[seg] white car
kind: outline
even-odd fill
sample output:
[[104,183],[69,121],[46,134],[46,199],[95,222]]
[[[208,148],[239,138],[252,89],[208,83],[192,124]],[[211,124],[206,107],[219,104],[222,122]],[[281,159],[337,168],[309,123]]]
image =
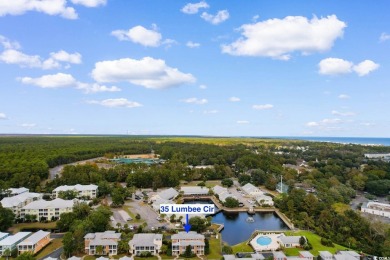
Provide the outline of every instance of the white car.
[[134,228],[131,224],[129,227],[130,230],[134,230]]

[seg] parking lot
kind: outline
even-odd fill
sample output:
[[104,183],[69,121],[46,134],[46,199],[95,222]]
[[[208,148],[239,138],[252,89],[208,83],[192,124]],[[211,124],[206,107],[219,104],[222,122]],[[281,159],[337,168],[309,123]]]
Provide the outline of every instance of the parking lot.
[[165,225],[166,223],[158,221],[157,219],[158,215],[149,205],[140,200],[131,200],[133,201],[128,201],[124,204],[127,206],[130,206],[133,214],[140,214],[141,219],[145,221],[147,224],[146,230],[147,229],[157,228]]

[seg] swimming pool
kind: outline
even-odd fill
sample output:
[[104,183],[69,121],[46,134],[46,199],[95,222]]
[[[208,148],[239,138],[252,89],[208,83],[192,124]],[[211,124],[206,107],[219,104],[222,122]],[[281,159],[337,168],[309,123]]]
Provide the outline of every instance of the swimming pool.
[[259,245],[264,246],[265,246],[269,245],[272,241],[272,239],[270,237],[266,236],[261,236],[259,237],[258,237],[256,241]]

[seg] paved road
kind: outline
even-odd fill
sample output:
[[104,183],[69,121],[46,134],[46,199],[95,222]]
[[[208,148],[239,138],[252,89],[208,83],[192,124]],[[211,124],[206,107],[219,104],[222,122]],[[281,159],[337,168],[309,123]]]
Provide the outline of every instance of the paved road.
[[58,249],[47,255],[40,259],[38,260],[42,260],[45,259],[49,257],[60,259],[60,257],[63,252],[63,248],[62,247]]
[[85,164],[86,162],[90,162],[98,159],[102,159],[104,157],[97,157],[99,158],[94,158],[86,160],[76,162],[68,164],[60,165],[53,168],[49,169],[49,176],[50,180],[56,179],[54,178],[61,173],[64,167],[64,166],[69,165]]
[[250,197],[241,193],[237,191],[237,188],[240,188],[241,190],[241,185],[239,184],[237,180],[233,180],[234,184],[232,187],[228,188],[229,192],[236,196],[236,197],[240,203],[241,201],[244,205],[244,207],[250,207],[254,205],[252,203],[251,205],[248,201],[248,199],[252,199]]

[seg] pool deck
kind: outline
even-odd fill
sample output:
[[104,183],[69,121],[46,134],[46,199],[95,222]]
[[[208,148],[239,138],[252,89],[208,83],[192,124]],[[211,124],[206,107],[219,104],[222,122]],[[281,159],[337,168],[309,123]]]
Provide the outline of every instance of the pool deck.
[[[280,246],[279,241],[279,237],[282,235],[279,233],[273,233],[263,232],[263,233],[256,235],[250,242],[250,244],[252,247],[256,252],[267,251],[273,251],[277,250]],[[257,243],[257,239],[261,237],[267,237],[271,238],[271,243],[267,245],[261,245]]]

